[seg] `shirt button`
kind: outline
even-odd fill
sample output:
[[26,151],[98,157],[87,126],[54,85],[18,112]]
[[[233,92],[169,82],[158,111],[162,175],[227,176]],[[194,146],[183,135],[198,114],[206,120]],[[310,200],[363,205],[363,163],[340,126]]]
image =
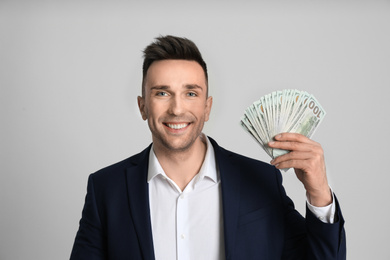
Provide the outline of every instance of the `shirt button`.
[[320,215],[319,220],[323,221],[325,219],[323,218],[325,217],[321,216]]
[[181,234],[181,239],[185,239],[185,235],[183,234]]
[[183,194],[179,197],[182,199],[184,199],[184,194]]

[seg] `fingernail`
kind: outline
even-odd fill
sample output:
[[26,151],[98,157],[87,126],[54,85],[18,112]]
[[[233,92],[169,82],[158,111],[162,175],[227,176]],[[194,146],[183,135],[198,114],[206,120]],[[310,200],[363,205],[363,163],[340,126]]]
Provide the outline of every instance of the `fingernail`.
[[270,164],[273,164],[274,160],[274,159],[270,161]]
[[272,144],[273,146],[275,142],[273,141],[269,142],[268,144],[272,146]]
[[281,138],[281,134],[279,134],[275,136],[275,139],[277,139]]

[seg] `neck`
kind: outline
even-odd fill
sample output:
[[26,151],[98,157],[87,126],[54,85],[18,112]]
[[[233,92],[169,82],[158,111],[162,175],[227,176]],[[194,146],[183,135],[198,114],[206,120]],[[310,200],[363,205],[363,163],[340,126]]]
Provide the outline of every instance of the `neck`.
[[185,150],[173,151],[164,147],[160,147],[157,145],[154,146],[154,151],[158,160],[166,175],[176,183],[182,191],[183,191],[188,184],[200,170],[204,160],[207,148],[207,142],[204,136],[199,136],[195,141],[189,148]]

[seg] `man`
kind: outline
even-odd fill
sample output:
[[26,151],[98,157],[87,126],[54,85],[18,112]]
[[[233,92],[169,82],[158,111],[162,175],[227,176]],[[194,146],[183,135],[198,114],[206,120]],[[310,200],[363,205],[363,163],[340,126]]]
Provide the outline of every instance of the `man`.
[[[144,50],[142,97],[138,97],[138,104],[143,119],[147,121],[152,134],[153,143],[140,153],[90,175],[86,199],[79,230],[76,236],[71,259],[257,259],[346,259],[344,223],[338,203],[327,183],[323,151],[319,144],[299,134],[285,133],[276,136],[269,146],[292,151],[271,161],[274,166],[233,153],[222,148],[211,138],[202,133],[204,122],[208,121],[213,99],[208,94],[208,78],[206,64],[194,43],[187,39],[170,36],[158,38]],[[294,208],[292,201],[286,196],[282,183],[282,177],[278,169],[293,168],[306,189],[308,201],[306,218],[302,217]]]

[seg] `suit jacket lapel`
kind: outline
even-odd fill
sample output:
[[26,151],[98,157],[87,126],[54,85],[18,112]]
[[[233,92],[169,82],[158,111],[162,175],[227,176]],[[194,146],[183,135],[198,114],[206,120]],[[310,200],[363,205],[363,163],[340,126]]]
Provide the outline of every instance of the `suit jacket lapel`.
[[152,233],[150,213],[148,185],[147,180],[148,166],[149,154],[151,147],[150,145],[149,147],[139,154],[139,156],[135,157],[133,163],[132,161],[133,166],[127,169],[127,173],[128,197],[129,205],[134,225],[138,238],[143,257],[145,259],[150,260],[154,259],[154,251]]
[[216,158],[217,166],[219,170],[221,181],[222,203],[223,210],[224,230],[225,253],[226,259],[231,259],[234,254],[234,248],[237,229],[239,206],[240,181],[239,166],[232,163],[231,159],[232,153],[227,151],[220,147],[218,145],[212,138],[209,138],[214,148]]

